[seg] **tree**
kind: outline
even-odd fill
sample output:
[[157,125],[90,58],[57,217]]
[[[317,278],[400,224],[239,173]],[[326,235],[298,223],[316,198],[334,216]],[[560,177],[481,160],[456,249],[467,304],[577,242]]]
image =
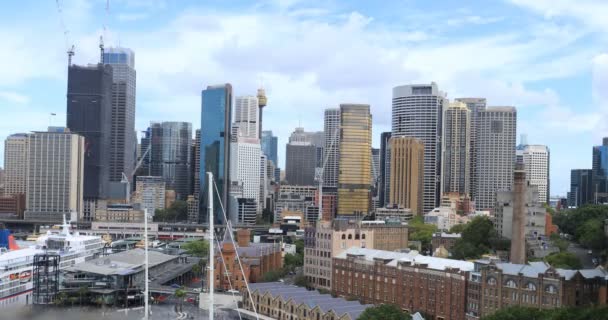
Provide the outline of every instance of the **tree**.
[[437,230],[437,226],[430,224],[425,224],[422,216],[417,216],[408,222],[409,230],[409,240],[420,241],[422,246],[422,250],[430,251],[432,236]]
[[294,285],[301,287],[308,287],[309,285],[309,281],[308,283],[307,277],[304,277],[306,276],[299,274],[301,275],[296,276],[295,280],[294,281]]
[[209,245],[208,241],[204,240],[195,240],[197,241],[192,241],[187,243],[182,246],[182,249],[186,250],[187,253],[193,256],[198,257],[207,257],[209,253]]
[[187,219],[188,211],[188,205],[186,201],[181,200],[177,200],[172,203],[170,207],[165,209],[156,209],[153,221],[169,222],[167,221],[183,221]]
[[380,319],[385,320],[410,320],[411,316],[406,313],[396,306],[388,304],[385,304],[367,308],[357,319],[360,320],[376,320]]
[[83,286],[78,289],[79,301],[79,302],[82,307],[83,301],[83,297],[87,297],[86,296],[89,292],[89,290],[87,286]]
[[508,308],[504,308],[489,316],[481,318],[484,320],[518,320],[522,319],[531,320],[541,320],[548,319],[544,315],[545,312],[539,309],[534,308],[514,307],[510,307]]
[[303,254],[304,254],[304,241],[303,239],[299,239],[295,241],[296,249],[296,253]]
[[570,320],[607,319],[608,307],[575,307],[551,309],[546,309],[528,308],[516,306],[517,307],[510,307],[498,310],[496,313],[482,318],[482,320],[518,320],[522,319],[531,320]]
[[492,250],[507,250],[510,246],[510,241],[506,239],[501,238],[497,233],[492,222],[486,217],[475,217],[472,221],[466,224],[461,233],[461,238],[457,240],[451,251],[453,259],[465,259],[478,258],[485,253],[487,253]]
[[179,303],[180,313],[183,307],[183,299],[186,295],[186,293],[183,287],[178,289],[175,292],[175,297],[179,299]]
[[283,275],[283,271],[281,270],[272,270],[267,272],[262,275],[262,281],[260,282],[274,282],[279,280]]
[[582,224],[577,227],[576,231],[576,235],[580,244],[588,248],[600,250],[605,248],[606,237],[603,228],[603,221],[598,218],[593,218],[586,221]]
[[574,254],[569,252],[558,252],[560,253],[555,253],[548,255],[544,260],[554,268],[574,269],[578,269],[582,268],[582,264],[578,257]]
[[558,248],[560,252],[564,252],[568,249],[569,245],[569,243],[567,240],[560,238],[559,234],[555,233],[552,233],[550,237],[551,242]]
[[463,232],[467,225],[468,224],[458,224],[454,226],[449,230],[449,233],[454,234],[459,234]]
[[298,253],[294,254],[289,254],[289,253],[285,255],[284,260],[284,268],[289,271],[294,271],[295,267],[302,266],[303,264],[303,255]]

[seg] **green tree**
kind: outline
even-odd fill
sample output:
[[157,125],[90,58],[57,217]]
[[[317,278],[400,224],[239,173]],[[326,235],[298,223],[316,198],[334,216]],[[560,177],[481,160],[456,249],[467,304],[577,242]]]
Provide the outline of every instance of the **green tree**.
[[178,297],[179,303],[179,305],[180,313],[183,308],[183,299],[186,295],[186,291],[182,288],[177,289],[174,294],[177,299]]
[[273,282],[277,281],[284,275],[283,270],[272,270],[267,272],[262,275],[262,281],[260,282]]
[[304,241],[303,239],[299,239],[295,241],[296,249],[296,253],[302,254],[303,256],[304,252]]
[[553,267],[555,268],[574,269],[578,269],[582,268],[582,264],[578,257],[574,254],[569,252],[561,252],[555,253],[549,255],[545,257],[545,261]]
[[388,304],[385,304],[367,308],[357,319],[360,320],[376,320],[380,319],[385,320],[410,320],[411,316],[406,313],[396,306]]
[[182,247],[182,249],[186,250],[187,253],[193,256],[198,257],[207,257],[209,253],[209,245],[208,241],[204,240],[197,240],[186,243]]
[[304,277],[306,276],[299,274],[301,275],[296,276],[296,277],[294,280],[294,285],[302,287],[308,287],[309,285],[309,281],[308,283],[307,277]]
[[83,303],[83,299],[84,297],[85,299],[89,292],[89,290],[87,286],[83,286],[78,289],[79,301],[79,303],[82,307]]
[[598,218],[593,218],[586,221],[582,224],[577,227],[576,231],[576,235],[579,243],[584,246],[588,248],[600,250],[605,248],[605,244],[606,238],[604,231],[603,225],[604,225],[603,221]]
[[569,246],[569,242],[567,240],[560,238],[559,234],[555,233],[550,236],[550,238],[551,242],[558,248],[560,252],[566,252]]
[[463,232],[467,225],[468,224],[458,224],[454,226],[449,230],[449,233],[455,234],[459,234]]
[[475,217],[472,221],[465,225],[465,226],[461,233],[461,238],[457,240],[451,251],[453,259],[466,259],[479,258],[480,256],[493,250],[507,250],[510,245],[510,241],[499,237],[495,230],[492,222],[486,217]]
[[510,307],[508,308],[504,308],[489,316],[481,318],[484,320],[519,320],[523,319],[530,320],[541,320],[550,319],[546,317],[546,312],[539,309],[534,308],[514,307]]
[[172,203],[170,207],[165,209],[157,209],[155,212],[154,219],[152,220],[159,222],[182,221],[187,220],[188,206],[187,201],[177,200]]
[[303,255],[298,253],[294,254],[289,254],[289,253],[285,255],[284,260],[284,268],[289,271],[294,271],[295,267],[302,266],[303,264]]
[[552,309],[541,309],[520,307],[510,307],[502,309],[491,315],[482,318],[482,320],[518,320],[522,319],[531,320],[598,320],[608,319],[608,307],[576,307]]
[[422,246],[422,250],[430,250],[432,237],[433,233],[437,232],[437,226],[430,224],[425,224],[422,216],[417,216],[408,222],[409,230],[409,240],[420,241]]

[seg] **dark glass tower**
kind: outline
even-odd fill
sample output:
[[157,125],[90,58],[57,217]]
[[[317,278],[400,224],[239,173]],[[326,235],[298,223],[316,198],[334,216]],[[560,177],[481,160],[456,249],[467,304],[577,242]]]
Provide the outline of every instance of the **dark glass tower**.
[[278,160],[278,138],[273,135],[272,131],[262,131],[261,140],[261,145],[262,151],[268,158],[268,160],[272,160],[275,166],[279,167]]
[[207,224],[209,215],[207,210],[208,204],[208,188],[214,186],[208,186],[207,181],[206,172],[212,172],[220,196],[219,198],[213,189],[214,201],[214,211],[215,222],[219,224],[224,224],[224,216],[221,209],[220,200],[223,205],[226,212],[230,212],[228,207],[229,179],[229,171],[230,155],[229,151],[230,141],[230,129],[232,102],[232,86],[229,84],[209,86],[202,93],[201,118],[201,136],[200,155],[201,163],[199,177],[201,186],[200,189],[201,193],[199,197],[200,209],[199,221]]
[[389,141],[391,137],[392,133],[390,132],[383,132],[381,135],[380,162],[379,183],[379,207],[385,207],[388,203],[390,191],[390,158]]
[[111,139],[111,127],[112,105],[111,101],[112,89],[112,66],[98,64],[89,66],[79,66],[73,65],[69,67],[68,74],[67,107],[67,126],[71,132],[79,134],[85,138],[84,175],[83,199],[88,200],[106,199],[108,195],[109,171],[109,147]]

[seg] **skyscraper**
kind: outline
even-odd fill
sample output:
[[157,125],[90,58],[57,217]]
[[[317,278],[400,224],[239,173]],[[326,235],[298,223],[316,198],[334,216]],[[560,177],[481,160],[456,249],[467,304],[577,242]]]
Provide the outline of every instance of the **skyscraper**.
[[538,194],[539,198],[538,201],[542,203],[549,203],[550,189],[549,190],[550,182],[549,166],[550,164],[550,156],[549,147],[542,145],[524,145],[518,148],[517,153],[518,157],[521,157],[526,173],[526,178],[530,184],[538,187]]
[[9,135],[5,140],[4,157],[4,194],[6,195],[25,194],[26,190],[27,167],[28,161],[28,142],[27,134],[21,133]]
[[371,153],[372,151],[371,157],[372,161],[371,172],[371,178],[372,178],[371,182],[374,187],[377,187],[378,179],[379,179],[380,163],[380,150],[377,148],[372,148]]
[[110,151],[112,132],[112,112],[113,66],[98,64],[96,65],[82,66],[70,65],[68,73],[67,108],[67,126],[70,131],[84,137],[85,144],[84,163],[84,186],[85,216],[92,215],[98,199],[107,199],[109,195],[110,169],[111,164],[110,157]]
[[152,122],[148,130],[150,137],[145,137],[149,142],[142,141],[142,145],[151,143],[149,154],[150,156],[148,165],[150,168],[149,175],[154,176],[161,176],[165,182],[166,189],[175,191],[177,199],[186,200],[190,192],[191,153],[192,129],[191,123],[185,122],[166,122],[158,123]]
[[[253,199],[257,205],[260,201],[260,164],[261,150],[258,138],[241,138],[236,142],[230,142],[230,181],[237,182],[242,185],[242,198]],[[236,224],[239,221],[231,221]],[[257,104],[255,110],[257,114]],[[236,208],[231,209],[236,211]]]
[[469,196],[470,194],[470,111],[464,103],[460,102],[453,102],[444,110],[443,127],[442,162],[443,168],[441,173],[442,183],[442,193],[456,193]]
[[141,204],[141,209],[147,209],[149,214],[152,215],[158,210],[165,208],[165,182],[162,176],[138,176],[136,179],[136,189],[134,202]]
[[341,104],[340,107],[341,120],[340,125],[340,149],[339,168],[338,191],[338,207],[337,212],[338,216],[353,215],[365,215],[369,213],[370,198],[371,164],[371,144],[372,118],[370,112],[370,106],[363,104]]
[[228,197],[230,182],[230,131],[232,103],[232,86],[228,84],[221,85],[209,86],[202,93],[201,118],[201,143],[200,152],[201,166],[199,174],[200,183],[201,183],[199,200],[200,204],[200,222],[208,222],[207,197],[208,188],[214,186],[209,186],[207,182],[206,172],[212,172],[213,176],[219,195],[213,192],[215,198],[214,215],[216,222],[220,224],[224,222],[224,218],[219,201],[223,204],[226,212],[229,212]]
[[323,188],[337,188],[338,184],[340,148],[340,108],[331,108],[324,111],[324,134],[325,140],[323,150],[323,158],[326,159],[323,176]]
[[423,196],[423,212],[428,212],[438,206],[440,201],[441,161],[442,139],[442,117],[444,107],[447,103],[446,94],[440,91],[435,83],[418,85],[406,85],[393,88],[392,109],[392,137],[406,136],[416,138],[421,140],[425,148],[424,159]]
[[383,132],[381,135],[380,161],[379,196],[379,207],[383,207],[389,202],[390,186],[390,150],[389,143],[391,136],[392,132]]
[[263,154],[267,156],[268,160],[271,160],[278,168],[278,138],[273,135],[272,131],[262,131],[261,146]]
[[604,138],[602,145],[593,147],[592,158],[593,186],[594,200],[601,203],[606,201],[608,190],[608,138]]
[[103,55],[103,63],[112,66],[111,122],[111,139],[109,147],[109,166],[110,192],[112,198],[122,197],[124,193],[124,186],[121,182],[123,172],[132,183],[132,175],[135,164],[136,145],[135,124],[136,100],[136,72],[134,68],[134,53],[129,48],[106,48]]
[[469,142],[470,150],[470,192],[473,193],[476,188],[476,179],[475,181],[477,166],[477,150],[476,141],[478,122],[479,112],[486,109],[486,98],[457,98],[456,101],[465,103],[467,107],[470,111],[470,143]]
[[580,207],[584,205],[593,203],[593,178],[592,180],[593,173],[593,169],[572,169],[571,172],[570,187],[570,191],[568,194],[568,206],[573,207]]
[[389,201],[390,204],[396,204],[402,207],[411,209],[416,215],[422,215],[422,188],[423,176],[424,154],[424,147],[421,141],[415,138],[407,137],[394,137],[390,139],[391,161],[390,184],[391,182]]
[[259,139],[258,112],[258,98],[254,96],[239,96],[235,98],[234,123],[240,128],[240,133],[244,138]]
[[34,132],[28,136],[28,151],[29,157],[27,173],[26,205],[25,220],[35,219],[57,221],[61,221],[64,213],[68,219],[72,213],[78,213],[78,219],[89,220],[93,217],[83,216],[83,187],[85,138],[66,130],[62,132],[58,131],[48,132]]
[[505,191],[512,190],[513,184],[513,175],[516,157],[515,149],[516,141],[516,135],[517,113],[515,107],[491,107],[478,113],[476,140],[477,159],[476,188],[473,193],[473,197],[476,202],[476,207],[480,210],[491,210],[495,205],[497,191]]
[[291,185],[315,185],[315,169],[317,161],[317,148],[309,142],[296,141],[286,144],[286,180]]

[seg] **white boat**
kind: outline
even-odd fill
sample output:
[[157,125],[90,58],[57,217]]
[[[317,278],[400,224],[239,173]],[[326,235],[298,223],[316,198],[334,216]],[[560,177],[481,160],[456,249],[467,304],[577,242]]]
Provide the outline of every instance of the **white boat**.
[[102,237],[82,235],[70,232],[70,224],[66,223],[64,218],[64,222],[60,229],[49,230],[46,234],[39,237],[34,245],[27,248],[9,251],[4,250],[0,252],[0,309],[30,304],[32,300],[33,283],[32,281],[34,257],[36,254],[53,253],[60,255],[60,269],[64,269],[73,265],[93,259],[100,255],[104,246]]

